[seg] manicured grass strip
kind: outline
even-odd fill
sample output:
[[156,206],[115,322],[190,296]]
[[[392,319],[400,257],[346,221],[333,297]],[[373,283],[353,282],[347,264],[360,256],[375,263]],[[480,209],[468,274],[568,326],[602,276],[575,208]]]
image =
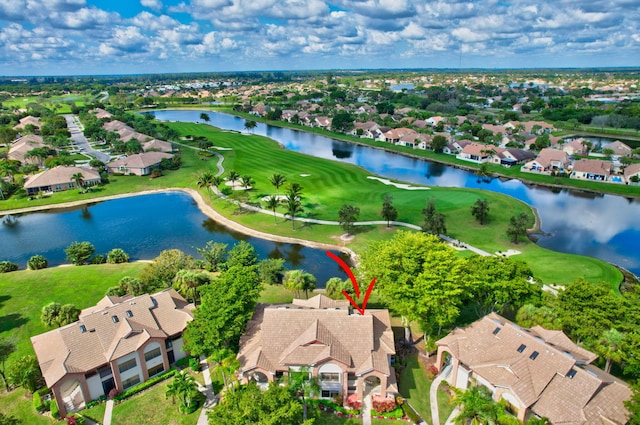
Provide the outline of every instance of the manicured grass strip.
[[8,393],[4,393],[4,388],[2,388],[0,394],[0,412],[16,418],[21,424],[38,425],[51,425],[51,418],[41,415],[35,411],[32,401],[32,396],[30,395],[26,398],[24,389],[20,388],[14,390]]
[[[430,389],[432,381],[426,379],[425,373],[416,356],[406,357],[407,366],[400,372],[399,385],[399,392],[422,417],[427,423],[431,423]],[[453,406],[449,404],[449,396],[439,388],[438,393],[438,400],[439,414],[441,422],[445,421],[453,410]]]
[[116,285],[123,276],[138,276],[146,263],[136,262],[135,263],[56,267],[33,271],[23,270],[0,275],[0,336],[16,339],[17,351],[11,355],[7,363],[8,368],[14,360],[24,355],[34,354],[29,337],[51,330],[40,321],[41,308],[52,301],[63,304],[70,303],[81,309],[94,305],[104,296],[108,288]]

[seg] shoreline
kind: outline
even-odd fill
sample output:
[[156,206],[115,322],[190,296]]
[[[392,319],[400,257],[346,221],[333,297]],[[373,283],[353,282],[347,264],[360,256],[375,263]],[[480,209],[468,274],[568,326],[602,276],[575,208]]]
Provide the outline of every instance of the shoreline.
[[46,211],[75,207],[93,203],[144,195],[173,192],[181,192],[190,195],[197,205],[201,212],[218,223],[234,231],[247,235],[275,242],[295,244],[306,246],[311,248],[337,251],[342,253],[348,255],[354,265],[357,260],[357,254],[352,250],[344,246],[312,241],[304,239],[281,236],[263,232],[247,227],[228,218],[216,211],[213,207],[206,203],[204,199],[200,193],[193,189],[187,188],[166,188],[164,189],[156,189],[115,195],[111,195],[99,198],[94,198],[56,204],[44,205],[11,210],[0,211],[0,217],[18,214]]

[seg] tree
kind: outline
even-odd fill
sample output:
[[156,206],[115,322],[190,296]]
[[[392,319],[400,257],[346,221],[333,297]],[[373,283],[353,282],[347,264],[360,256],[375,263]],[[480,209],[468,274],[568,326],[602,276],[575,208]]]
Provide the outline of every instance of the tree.
[[197,271],[184,269],[178,271],[174,279],[173,287],[187,300],[191,300],[195,305],[198,297],[199,288],[209,282],[209,276],[205,273]]
[[13,416],[7,415],[3,414],[5,413],[0,413],[0,425],[20,425],[21,423],[20,421]]
[[604,332],[596,345],[596,352],[605,359],[605,372],[610,373],[612,362],[621,363],[623,354],[622,351],[622,345],[625,335],[615,329],[609,329]]
[[446,234],[445,216],[441,213],[436,210],[435,205],[435,201],[432,199],[427,202],[426,207],[422,211],[424,217],[424,221],[422,227],[423,232],[435,235]]
[[251,189],[253,184],[254,184],[254,181],[251,176],[247,175],[243,175],[240,179],[240,183],[246,192],[247,191]]
[[325,295],[330,298],[335,299],[344,299],[343,291],[347,292],[350,296],[355,297],[355,290],[352,283],[350,279],[343,280],[337,277],[332,277],[326,282],[325,289]]
[[210,118],[208,114],[203,112],[203,113],[200,114],[200,119],[208,123],[210,120]]
[[295,230],[295,216],[303,211],[303,208],[300,199],[300,197],[293,192],[289,192],[286,196],[285,200],[286,212],[290,217],[292,224],[292,230]]
[[167,390],[164,397],[169,398],[170,396],[175,404],[176,397],[179,401],[179,412],[186,414],[193,412],[197,408],[198,402],[202,398],[201,394],[198,390],[198,386],[194,377],[185,372],[184,370],[179,373],[175,374],[172,382],[167,385]]
[[270,182],[276,189],[278,197],[279,195],[279,188],[283,186],[285,184],[286,180],[285,176],[275,173],[270,178]]
[[71,177],[77,187],[81,189],[84,188],[84,177],[82,173],[80,172],[76,172],[78,173],[74,173]]
[[106,295],[115,296],[123,296],[128,294],[136,296],[152,292],[149,287],[146,283],[139,279],[128,276],[124,276],[119,280],[118,286],[109,288]]
[[5,367],[5,363],[8,358],[12,353],[16,351],[16,344],[14,340],[0,337],[0,377],[2,378],[5,388],[8,393],[9,389],[9,382],[6,371]]
[[263,284],[267,284],[271,285],[276,284],[281,282],[284,276],[286,270],[284,266],[285,260],[281,258],[270,258],[262,260],[258,264],[258,272],[261,280]]
[[301,399],[303,406],[303,420],[307,421],[307,399],[318,395],[321,389],[317,377],[311,375],[310,371],[308,366],[304,366],[297,371],[290,371],[288,377],[288,384],[292,393],[299,397]]
[[86,241],[80,242],[75,241],[70,244],[65,250],[66,255],[66,259],[75,265],[84,265],[95,252],[95,247],[91,243]]
[[272,211],[274,215],[274,223],[278,224],[277,223],[277,220],[276,211],[280,203],[278,197],[272,195],[267,198],[266,203],[266,208]]
[[55,325],[59,325],[59,318],[61,306],[60,304],[55,302],[51,302],[43,307],[41,311],[41,320],[45,326],[52,327]]
[[227,177],[228,181],[232,182],[232,187],[235,191],[235,182],[240,178],[240,174],[236,171],[234,170],[230,170]]
[[606,158],[610,160],[612,156],[616,152],[612,149],[608,148],[604,148],[602,151],[602,152],[606,157]]
[[510,239],[512,243],[517,244],[520,236],[526,237],[527,233],[527,229],[529,220],[528,216],[524,213],[521,213],[517,216],[512,216],[510,219],[509,225],[506,232]]
[[344,204],[341,208],[338,213],[339,223],[345,232],[349,234],[353,234],[355,228],[354,224],[357,220],[360,212],[360,208],[348,204]]
[[397,314],[401,316],[405,332],[405,340],[412,341],[409,326],[410,321],[416,321],[426,333],[440,331],[442,327],[452,325],[458,316],[464,293],[461,283],[461,262],[454,249],[441,242],[437,236],[428,234],[399,231],[391,240],[373,242],[361,255],[360,266],[366,282],[376,277],[376,291],[384,303]]
[[493,400],[490,392],[486,387],[477,385],[469,388],[466,391],[453,388],[455,395],[452,401],[460,410],[459,414],[454,418],[454,422],[461,425],[472,424],[470,425],[492,424],[496,424],[498,416],[502,415],[505,409],[504,402],[497,403]]
[[227,262],[228,252],[228,245],[226,244],[212,241],[208,241],[204,248],[195,248],[204,259],[205,263],[205,268],[209,271],[213,272],[222,270]]
[[542,306],[538,307],[530,303],[524,305],[517,310],[516,319],[517,324],[523,327],[530,328],[537,325],[550,330],[562,330],[562,322],[557,312],[552,308],[548,306]]
[[21,386],[30,393],[32,393],[42,385],[43,379],[36,357],[32,355],[22,357],[13,364],[8,373],[8,377],[10,382],[15,385]]
[[246,324],[253,314],[258,297],[262,288],[255,266],[251,267],[242,267],[236,266],[228,269],[201,289],[201,305],[194,311],[194,320],[189,322],[184,333],[185,344],[184,349],[195,356],[210,355],[217,350],[225,348],[237,350],[240,338],[244,332]]
[[129,256],[123,249],[119,248],[114,248],[107,253],[107,257],[106,262],[110,264],[114,264],[127,263],[129,260]]
[[230,268],[238,266],[241,267],[246,267],[253,266],[258,262],[258,257],[254,247],[249,243],[245,241],[239,241],[229,250],[226,263],[224,268]]
[[247,120],[246,122],[245,120],[244,128],[249,131],[253,131],[257,126],[257,125],[256,121],[252,120]]
[[487,199],[477,199],[474,204],[471,208],[471,213],[481,225],[485,224],[487,220],[489,211],[489,205]]
[[144,267],[140,275],[140,279],[147,284],[150,291],[157,289],[163,289],[171,286],[172,282],[179,270],[184,269],[195,269],[196,265],[195,261],[192,257],[177,249],[163,250],[153,261]]
[[334,131],[345,132],[351,130],[354,126],[354,119],[350,112],[342,111],[335,114],[332,119],[331,123],[331,127]]
[[210,187],[213,185],[215,176],[213,172],[209,171],[203,171],[198,175],[196,183],[197,187],[201,189],[205,188],[210,195],[211,197]]
[[80,311],[75,305],[71,304],[65,304],[60,307],[58,322],[60,326],[65,326],[72,323],[77,321],[79,317]]
[[44,256],[40,255],[35,255],[31,257],[30,258],[27,263],[27,268],[30,270],[36,270],[43,269],[48,267],[48,262],[47,260]]
[[213,373],[218,375],[222,379],[225,389],[233,391],[236,380],[236,376],[234,372],[241,366],[234,352],[226,348],[221,349],[213,352],[209,359],[214,364]]
[[[253,381],[246,385],[241,386],[238,390],[226,393],[224,399],[209,412],[209,421],[218,425],[270,424],[279,425],[298,425],[303,423],[303,407],[299,400],[292,397],[289,388],[274,382],[270,383],[266,391],[262,391]],[[302,425],[311,425],[309,422]]]
[[393,197],[389,194],[385,194],[383,198],[383,204],[381,212],[381,216],[387,221],[387,228],[391,227],[390,226],[390,221],[395,221],[398,216],[398,212],[396,208],[392,204]]
[[435,135],[437,136],[434,136],[430,144],[431,147],[435,153],[442,153],[444,149],[447,145],[447,140],[445,136],[439,135]]
[[283,286],[287,289],[295,292],[297,297],[299,292],[304,291],[307,299],[309,290],[313,291],[316,286],[316,279],[313,275],[302,270],[289,270],[284,275],[283,282]]

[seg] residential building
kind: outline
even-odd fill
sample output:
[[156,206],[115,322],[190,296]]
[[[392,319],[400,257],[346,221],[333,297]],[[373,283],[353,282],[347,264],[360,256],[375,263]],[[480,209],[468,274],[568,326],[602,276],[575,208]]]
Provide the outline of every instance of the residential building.
[[329,398],[341,394],[344,402],[363,401],[366,394],[392,398],[397,394],[395,371],[391,366],[391,358],[395,354],[393,333],[391,328],[388,310],[367,309],[364,315],[352,312],[348,300],[334,301],[320,294],[308,300],[294,299],[291,305],[259,305],[247,326],[245,335],[241,338],[238,359],[241,365],[238,373],[243,383],[253,380],[264,387],[270,382],[276,381],[293,372],[297,372],[306,367],[312,376],[318,377],[321,389],[321,398]]
[[603,151],[605,149],[609,149],[613,151],[613,157],[618,158],[625,156],[630,157],[632,153],[631,147],[620,141],[615,141],[603,147]]
[[640,179],[640,163],[635,163],[630,165],[625,168],[624,173],[625,180],[629,183],[635,183],[631,181],[634,176],[638,179]]
[[90,187],[100,184],[101,180],[100,174],[96,171],[90,168],[67,166],[57,166],[34,175],[28,176],[24,183],[24,187],[29,196],[35,195],[41,192],[57,192],[72,189],[76,187],[74,175],[78,173],[82,174],[82,178],[84,187]]
[[623,183],[623,180],[621,176],[615,176],[613,173],[614,164],[610,161],[595,159],[591,160],[587,159],[582,159],[575,162],[571,171],[570,178],[574,179],[589,180],[604,182],[610,182]]
[[148,152],[152,151],[170,153],[174,151],[173,145],[169,142],[157,139],[152,139],[142,143],[142,148],[144,152]]
[[522,171],[528,171],[546,173],[550,173],[556,171],[564,171],[569,166],[570,162],[568,154],[564,151],[551,148],[543,148],[535,159],[526,163],[522,166]]
[[16,130],[20,130],[24,129],[27,125],[32,125],[38,128],[40,128],[42,124],[41,123],[39,117],[27,116],[20,119],[18,124],[17,124],[12,128]]
[[136,154],[121,158],[106,164],[108,171],[114,173],[121,173],[127,175],[135,175],[142,176],[151,174],[152,170],[159,165],[163,159],[169,159],[173,157],[171,154],[162,152],[152,152],[154,151]]
[[623,404],[632,394],[627,384],[590,364],[598,357],[573,343],[562,331],[547,330],[539,326],[528,329],[523,328],[494,313],[492,313],[466,327],[456,329],[447,336],[438,341],[437,368],[441,371],[445,364],[451,369],[447,379],[450,385],[463,390],[475,384],[488,387],[496,401],[505,400],[509,411],[523,421],[531,416],[546,417],[551,424],[570,424],[574,425],[599,424],[626,424],[629,414]]
[[150,295],[116,297],[107,295],[96,305],[81,311],[78,322],[32,337],[31,341],[47,386],[52,390],[63,417],[68,413],[81,409],[90,401],[109,394],[111,390],[122,391],[168,369],[172,363],[184,357],[182,334],[188,322],[192,320],[193,304],[188,304],[173,288]]
[[491,162],[491,158],[496,154],[504,151],[504,149],[494,145],[478,143],[467,143],[457,155],[456,158],[467,161],[476,163]]
[[587,155],[588,151],[588,147],[586,144],[586,140],[582,138],[577,139],[573,140],[562,145],[562,150],[569,155],[574,156],[582,156]]
[[36,164],[40,162],[40,159],[36,158],[25,158],[26,154],[30,151],[36,148],[41,148],[46,146],[41,135],[29,134],[24,136],[23,136],[13,142],[10,147],[7,157],[8,159],[20,161],[22,163],[32,163]]

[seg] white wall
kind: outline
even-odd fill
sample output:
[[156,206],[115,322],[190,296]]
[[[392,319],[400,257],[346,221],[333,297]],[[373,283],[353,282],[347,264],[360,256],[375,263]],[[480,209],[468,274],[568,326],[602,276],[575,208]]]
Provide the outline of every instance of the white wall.
[[[146,361],[147,370],[164,362],[163,361],[162,350],[160,355],[148,361]],[[145,354],[157,348],[161,348],[159,343],[157,342],[151,342],[145,347],[144,352]]]
[[468,386],[469,376],[470,371],[462,366],[461,365],[458,369],[458,373],[456,379],[455,387],[461,389],[467,389]]
[[140,382],[144,381],[143,377],[141,372],[142,372],[140,365],[140,359],[137,353],[134,352],[117,360],[117,368],[119,365],[133,358],[137,359],[136,360],[137,366],[122,373],[120,373],[120,377],[121,383],[128,379],[136,375],[139,375]]
[[172,342],[174,352],[174,356],[176,361],[186,357],[186,353],[183,350],[184,340],[181,338],[177,339]]
[[87,383],[89,390],[91,399],[86,401],[94,400],[98,398],[102,395],[104,395],[104,392],[101,379],[99,374],[96,374],[91,377],[87,379]]

